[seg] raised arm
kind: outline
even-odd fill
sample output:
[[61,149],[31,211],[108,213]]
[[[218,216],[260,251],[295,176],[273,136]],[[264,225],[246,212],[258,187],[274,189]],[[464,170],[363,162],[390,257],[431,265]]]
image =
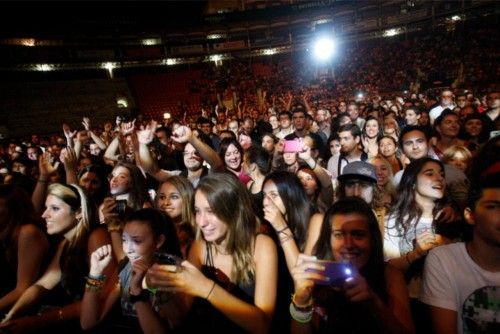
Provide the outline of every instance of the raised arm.
[[66,184],[79,184],[78,180],[77,171],[77,159],[75,151],[72,148],[68,147],[61,151],[60,160],[63,164],[65,169],[66,175]]
[[[91,254],[89,278],[93,279],[86,289],[82,300],[81,309],[80,322],[82,329],[86,330],[92,328],[104,319],[120,296],[120,289],[116,273],[109,277],[105,277],[104,273],[107,267],[111,262],[113,258],[113,253],[111,245],[107,244],[97,249]],[[103,291],[104,283],[107,279],[111,291]]]
[[271,224],[275,231],[277,235],[285,256],[285,258],[289,272],[291,272],[296,263],[299,253],[300,253],[299,248],[294,238],[293,233],[284,217],[285,212],[281,212],[278,206],[274,201],[271,196],[268,196],[269,201],[267,202],[268,204],[264,205],[264,218]]
[[82,124],[87,132],[95,143],[98,145],[101,150],[105,150],[107,146],[106,145],[102,139],[98,136],[91,130],[91,126],[90,119],[86,117],[84,117],[82,121]]
[[37,213],[38,212],[42,212],[46,195],[48,180],[49,176],[55,171],[55,167],[51,165],[50,160],[50,152],[46,152],[39,156],[38,160],[39,168],[39,177],[35,186],[35,188],[32,194],[32,202]]
[[153,159],[149,150],[148,146],[154,138],[154,130],[156,129],[157,121],[151,121],[146,127],[136,132],[138,145],[138,159],[135,163],[138,165],[149,174],[153,177],[160,182],[163,182],[170,177],[175,175],[165,170],[161,170]]
[[213,170],[217,170],[223,167],[223,162],[217,153],[209,146],[196,137],[189,127],[185,126],[181,126],[174,130],[172,137],[173,140],[180,143],[184,143],[189,142],[197,151],[200,156],[210,165]]

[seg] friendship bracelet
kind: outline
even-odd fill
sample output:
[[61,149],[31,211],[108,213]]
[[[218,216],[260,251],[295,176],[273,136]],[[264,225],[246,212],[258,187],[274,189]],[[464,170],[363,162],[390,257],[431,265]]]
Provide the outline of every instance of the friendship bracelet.
[[289,226],[287,224],[285,227],[275,232],[278,234],[279,234],[287,230],[288,228],[289,230]]
[[208,300],[213,291],[215,287],[216,283],[217,282],[213,281],[213,284],[206,298],[204,299]]
[[48,183],[47,182],[47,180],[43,179],[38,179],[37,182],[44,184]]

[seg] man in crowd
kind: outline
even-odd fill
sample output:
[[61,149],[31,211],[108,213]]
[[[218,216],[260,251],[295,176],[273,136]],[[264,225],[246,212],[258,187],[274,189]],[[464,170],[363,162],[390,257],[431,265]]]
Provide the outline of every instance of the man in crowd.
[[359,116],[360,114],[359,108],[357,104],[358,103],[352,102],[347,106],[347,112],[353,124],[355,124],[361,129],[363,129],[365,121],[365,119],[364,119]]
[[332,178],[337,178],[346,165],[355,161],[366,161],[368,157],[366,153],[362,150],[360,146],[361,136],[361,130],[357,125],[353,124],[346,124],[341,126],[338,131],[339,138],[339,142],[341,146],[340,152],[341,152],[339,156],[335,157],[332,166],[334,166],[334,170],[329,170],[332,174]]
[[292,117],[291,113],[287,111],[284,111],[279,114],[279,118],[280,130],[276,135],[279,139],[283,139],[294,131],[291,121]]
[[454,101],[454,95],[452,90],[450,89],[445,89],[441,92],[440,99],[440,104],[430,110],[429,114],[430,118],[431,125],[433,125],[436,118],[439,117],[444,109],[448,109],[452,110],[456,107]]
[[465,242],[459,242],[435,248],[428,255],[425,264],[421,301],[429,305],[433,328],[436,333],[500,333],[500,183],[500,172],[485,175],[479,183],[474,185],[469,195],[468,205],[464,213],[465,218],[472,227],[472,240]]
[[[410,161],[413,161],[427,156],[438,159],[434,151],[430,148],[426,134],[423,128],[416,126],[407,126],[401,133],[399,143],[403,152]],[[464,173],[456,168],[456,167],[449,164],[444,164],[446,185],[452,199],[458,204],[462,206],[465,204],[468,190],[468,181]],[[401,170],[394,175],[394,183],[398,185],[405,170]]]

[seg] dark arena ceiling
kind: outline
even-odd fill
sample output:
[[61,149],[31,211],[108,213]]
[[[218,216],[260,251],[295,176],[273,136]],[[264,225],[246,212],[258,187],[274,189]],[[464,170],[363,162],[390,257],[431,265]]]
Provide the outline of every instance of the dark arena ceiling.
[[0,1],[0,73],[30,72],[44,66],[60,70],[96,69],[111,61],[123,69],[137,67],[178,64],[190,64],[208,61],[211,55],[222,53],[224,57],[249,57],[294,51],[304,49],[314,34],[324,31],[340,36],[346,41],[360,41],[384,37],[387,31],[396,29],[401,34],[424,32],[440,26],[448,29],[453,16],[461,22],[490,19],[497,20],[500,1],[470,0],[429,1],[425,0],[320,0],[310,1],[288,0],[210,0],[206,1],[64,1],[55,2],[37,1]]

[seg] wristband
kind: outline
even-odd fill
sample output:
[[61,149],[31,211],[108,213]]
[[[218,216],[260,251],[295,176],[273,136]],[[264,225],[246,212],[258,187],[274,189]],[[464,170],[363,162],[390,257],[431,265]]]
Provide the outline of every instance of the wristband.
[[311,321],[313,313],[312,306],[310,310],[311,311],[300,311],[293,303],[290,303],[289,311],[292,318],[296,321],[300,323],[305,324]]
[[129,301],[133,304],[135,304],[137,302],[142,301],[146,302],[149,301],[150,295],[149,291],[144,289],[142,289],[140,294],[138,295],[131,295],[129,290]]

